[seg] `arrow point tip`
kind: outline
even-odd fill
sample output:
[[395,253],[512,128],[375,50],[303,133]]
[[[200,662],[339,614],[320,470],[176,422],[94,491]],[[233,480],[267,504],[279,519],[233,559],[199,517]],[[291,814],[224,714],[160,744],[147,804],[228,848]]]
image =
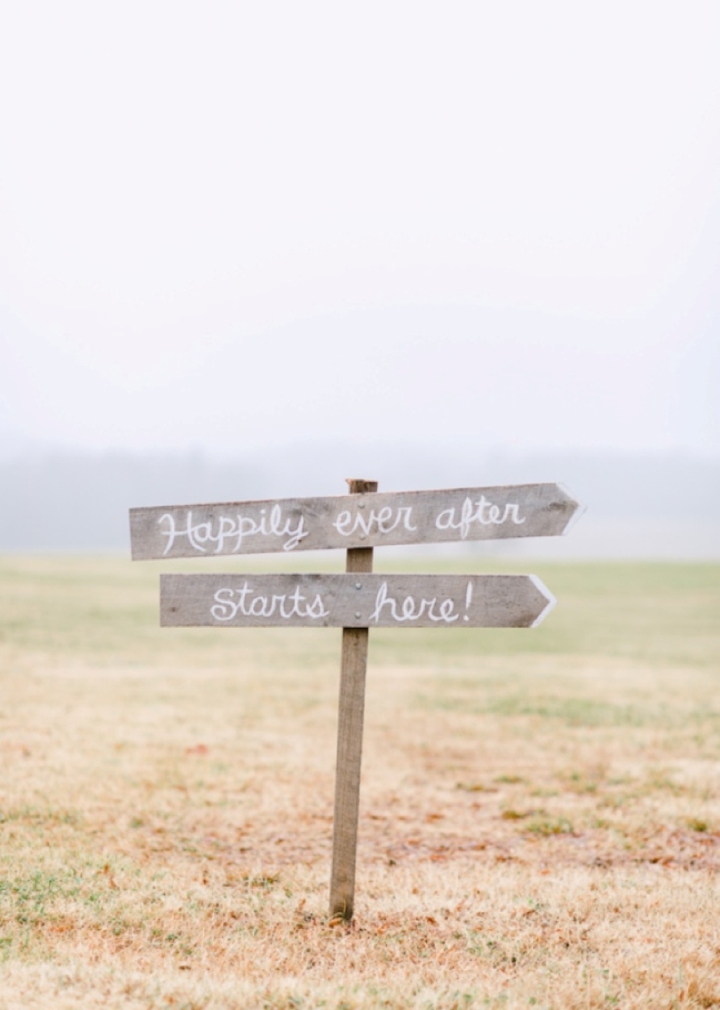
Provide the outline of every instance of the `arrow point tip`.
[[529,577],[533,584],[540,594],[546,601],[546,605],[531,624],[530,627],[537,627],[557,604],[557,599],[537,576],[531,574]]
[[567,534],[587,510],[587,506],[572,495],[569,490],[563,483],[557,485],[565,496],[568,502],[574,506],[573,510],[562,532],[563,536]]

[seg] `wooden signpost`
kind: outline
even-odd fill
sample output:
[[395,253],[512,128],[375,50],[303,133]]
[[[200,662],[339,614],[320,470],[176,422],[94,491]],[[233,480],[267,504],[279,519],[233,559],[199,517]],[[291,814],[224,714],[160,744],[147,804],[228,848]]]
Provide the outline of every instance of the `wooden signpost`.
[[330,916],[350,920],[353,915],[365,690],[369,629],[373,627],[536,627],[556,602],[538,578],[529,575],[373,575],[373,547],[563,534],[579,511],[578,503],[557,483],[378,494],[376,482],[349,479],[350,496],[130,509],[132,559],[176,558],[335,548],[347,548],[346,574],[161,575],[161,625],[166,626],[203,626],[226,627],[290,626],[342,627],[342,646]]

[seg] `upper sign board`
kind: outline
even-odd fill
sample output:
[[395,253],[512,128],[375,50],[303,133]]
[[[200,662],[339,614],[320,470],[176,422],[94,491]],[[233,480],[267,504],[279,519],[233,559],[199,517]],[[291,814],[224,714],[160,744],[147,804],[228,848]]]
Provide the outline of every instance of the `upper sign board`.
[[559,484],[546,483],[477,488],[384,493],[216,504],[139,508],[129,510],[133,560],[200,557],[325,549],[341,549],[558,535],[564,533],[580,506]]

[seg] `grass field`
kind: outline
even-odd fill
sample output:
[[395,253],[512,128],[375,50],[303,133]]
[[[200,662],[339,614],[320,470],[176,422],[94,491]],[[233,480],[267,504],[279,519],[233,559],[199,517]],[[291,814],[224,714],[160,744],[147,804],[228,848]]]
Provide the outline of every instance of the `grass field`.
[[[289,561],[133,564],[121,559],[0,558],[0,761],[0,1008],[185,1008],[414,1008],[720,1008],[720,564],[592,564],[413,562],[419,570],[536,571],[560,602],[539,630],[394,630],[371,632],[355,923],[332,927],[327,918],[340,634],[338,630],[159,629],[157,571],[281,569]],[[386,569],[410,567],[397,558]]]

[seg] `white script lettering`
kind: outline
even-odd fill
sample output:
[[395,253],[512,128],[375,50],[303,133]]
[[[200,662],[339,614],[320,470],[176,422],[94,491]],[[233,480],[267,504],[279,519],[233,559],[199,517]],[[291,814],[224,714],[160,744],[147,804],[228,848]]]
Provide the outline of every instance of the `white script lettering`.
[[159,531],[167,538],[164,556],[169,554],[177,540],[185,538],[191,547],[201,553],[208,553],[206,545],[215,546],[214,554],[240,552],[245,538],[260,536],[284,538],[283,550],[292,551],[308,534],[304,527],[304,518],[300,517],[294,526],[291,518],[283,518],[281,505],[275,505],[270,509],[260,509],[258,517],[222,515],[207,521],[194,523],[192,510],[187,510],[184,523],[176,524],[174,513],[167,512],[157,521],[166,526]]
[[366,515],[356,509],[354,515],[349,509],[339,513],[333,525],[341,536],[348,537],[358,532],[364,535],[372,534],[374,526],[381,535],[389,533],[401,525],[409,532],[415,532],[418,528],[411,523],[412,507],[399,507],[395,510],[390,506],[385,506],[376,511],[373,507]]
[[330,612],[326,610],[321,595],[316,594],[312,602],[307,602],[308,598],[302,594],[300,586],[296,588],[292,594],[283,594],[267,596],[255,595],[255,591],[246,580],[241,589],[221,588],[214,595],[215,604],[210,608],[211,614],[216,621],[232,621],[238,613],[245,617],[271,617],[277,614],[282,619],[289,620],[293,617],[317,619],[328,616]]
[[375,602],[375,608],[370,617],[370,621],[378,622],[383,615],[383,611],[387,606],[389,616],[396,622],[414,621],[419,620],[426,611],[431,621],[438,622],[451,623],[457,620],[459,615],[455,610],[454,601],[450,598],[443,600],[436,611],[437,598],[428,599],[422,598],[417,602],[413,596],[406,596],[400,604],[400,610],[398,611],[398,600],[388,594],[387,583],[383,582],[377,594]]
[[478,523],[484,526],[491,525],[501,525],[509,519],[516,525],[520,525],[525,522],[525,518],[519,518],[519,503],[507,503],[502,514],[500,507],[489,502],[483,494],[475,504],[470,498],[465,498],[456,521],[456,511],[454,507],[444,510],[437,516],[435,524],[436,528],[442,530],[454,529],[459,530],[462,539],[466,538],[473,523]]

